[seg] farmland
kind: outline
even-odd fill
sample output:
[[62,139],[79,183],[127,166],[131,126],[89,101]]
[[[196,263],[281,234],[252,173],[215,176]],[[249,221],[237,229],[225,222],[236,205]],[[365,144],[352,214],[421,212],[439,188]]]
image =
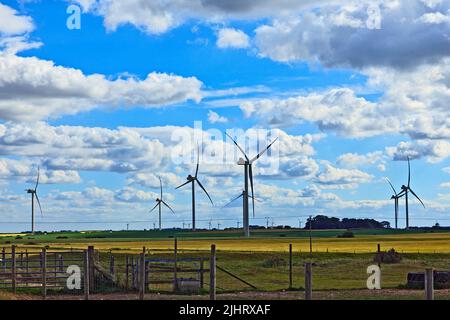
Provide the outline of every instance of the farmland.
[[[219,251],[284,252],[288,250],[288,246],[291,242],[299,253],[309,251],[309,231],[295,230],[263,230],[253,231],[251,239],[243,239],[240,232],[234,231],[200,231],[195,233],[187,231],[172,230],[158,231],[123,231],[113,232],[97,231],[78,233],[80,232],[64,232],[30,235],[12,235],[0,237],[0,245],[14,244],[31,248],[45,245],[55,248],[80,248],[85,249],[88,244],[93,244],[99,249],[105,250],[140,251],[143,246],[155,250],[171,250],[173,246],[173,239],[178,238],[180,250],[208,250],[212,243],[216,244]],[[398,252],[411,253],[450,253],[450,232],[421,232],[417,230],[406,231],[402,230],[354,230],[355,238],[338,238],[343,230],[321,230],[312,232],[314,252],[357,253],[367,253],[374,252],[378,243],[385,249],[395,248]]]
[[[6,247],[12,244],[32,252],[45,246],[50,250],[85,249],[90,244],[100,251],[104,265],[108,265],[109,255],[114,254],[117,271],[124,273],[125,256],[139,254],[145,246],[150,259],[159,258],[168,259],[173,258],[174,237],[178,239],[179,258],[203,257],[208,259],[211,243],[217,244],[217,265],[235,274],[257,287],[255,290],[222,272],[218,272],[217,279],[218,293],[225,296],[241,293],[247,298],[252,297],[257,298],[257,292],[266,294],[275,299],[291,299],[300,296],[294,293],[298,290],[304,290],[304,263],[312,260],[314,271],[314,290],[317,298],[332,299],[387,299],[391,298],[416,299],[421,297],[423,291],[405,290],[406,281],[408,272],[421,271],[429,267],[441,270],[450,270],[450,232],[432,232],[381,230],[354,230],[355,238],[338,238],[342,231],[336,230],[313,231],[313,253],[311,258],[309,252],[309,232],[301,230],[266,230],[254,231],[250,239],[239,238],[240,233],[233,231],[201,231],[196,233],[178,230],[160,231],[87,232],[81,233],[74,232],[39,234],[6,235],[0,238],[0,247]],[[387,290],[386,295],[365,290],[367,277],[366,268],[372,264],[378,243],[384,251],[393,248],[402,255],[402,262],[395,264],[382,264],[383,278],[383,289]],[[288,292],[288,252],[289,244],[293,244],[293,288]],[[169,292],[170,286],[152,286],[152,292]],[[450,299],[447,290],[436,293],[439,299]],[[175,298],[171,294],[168,299]],[[238,299],[243,296],[234,296]]]

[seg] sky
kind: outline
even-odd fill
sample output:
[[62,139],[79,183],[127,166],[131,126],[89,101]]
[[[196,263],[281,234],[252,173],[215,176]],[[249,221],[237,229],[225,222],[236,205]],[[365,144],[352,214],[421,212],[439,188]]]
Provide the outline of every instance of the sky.
[[[243,191],[243,167],[236,164],[242,156],[225,133],[237,139],[251,158],[277,137],[274,147],[254,164],[255,217],[250,220],[252,225],[272,224],[297,226],[311,215],[321,214],[343,218],[371,218],[394,223],[393,193],[385,178],[390,179],[398,191],[407,181],[407,157],[411,159],[413,189],[426,204],[424,209],[415,198],[410,205],[410,225],[450,225],[450,2],[445,0],[396,0],[356,1],[322,0],[239,1],[199,0],[150,1],[88,0],[68,1],[10,0],[0,3],[0,232],[30,231],[31,197],[24,190],[34,187],[39,167],[40,181],[38,191],[43,213],[36,212],[37,230],[97,230],[152,229],[158,221],[156,212],[149,212],[159,194],[159,176],[163,182],[164,198],[175,211],[163,210],[163,227],[188,227],[191,217],[191,192],[189,187],[177,189],[195,169],[198,149],[201,153],[199,179],[213,199],[214,207],[199,187],[196,191],[197,227],[234,227],[242,223],[242,202],[225,205]],[[405,206],[401,200],[399,226],[405,225]]]

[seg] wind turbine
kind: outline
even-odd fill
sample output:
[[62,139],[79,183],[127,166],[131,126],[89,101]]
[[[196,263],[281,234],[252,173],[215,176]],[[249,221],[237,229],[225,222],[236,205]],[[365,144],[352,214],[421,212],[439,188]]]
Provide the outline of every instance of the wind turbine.
[[163,199],[163,194],[161,177],[159,177],[160,183],[160,198],[158,198],[155,200],[157,204],[150,210],[150,212],[154,211],[158,206],[159,210],[159,230],[162,230],[162,223],[161,216],[162,210],[162,205],[166,206],[171,212],[175,214],[175,213],[172,209]]
[[[230,205],[237,200],[242,197],[243,199],[243,206],[245,206],[245,190],[243,190],[241,194],[240,194],[236,197],[234,198],[223,207],[224,208],[228,207]],[[248,196],[251,198],[257,201],[260,201],[258,200],[253,198],[255,197],[251,196]]]
[[230,138],[240,151],[244,155],[245,159],[241,157],[238,162],[238,165],[244,166],[244,187],[245,187],[243,195],[244,199],[243,212],[243,225],[245,237],[250,237],[249,218],[249,209],[248,203],[249,193],[248,182],[250,177],[250,182],[252,194],[253,216],[255,216],[255,210],[254,201],[253,194],[254,196],[253,174],[252,167],[253,163],[261,157],[266,151],[270,149],[273,144],[279,139],[277,138],[272,142],[262,151],[258,155],[251,159],[249,159],[247,155],[241,147],[231,136],[226,133],[226,135]]
[[33,235],[35,230],[34,204],[34,199],[36,198],[42,217],[43,215],[42,210],[39,198],[37,193],[37,189],[39,185],[40,174],[40,170],[38,166],[38,172],[37,177],[36,184],[34,189],[30,189],[24,190],[29,194],[31,194],[31,200],[32,198],[31,204],[32,204],[31,208],[32,213],[31,220],[31,231]]
[[209,199],[212,205],[214,206],[213,202],[210,196],[202,184],[198,179],[200,151],[198,146],[198,155],[197,162],[196,171],[194,176],[190,175],[188,175],[187,180],[187,182],[177,187],[176,189],[178,189],[190,183],[192,184],[192,231],[196,231],[195,218],[195,183],[197,182],[201,189],[205,192]]
[[417,195],[410,187],[411,179],[411,170],[410,161],[409,157],[407,157],[408,163],[408,182],[407,186],[403,185],[402,185],[401,189],[403,190],[401,191],[405,193],[406,214],[406,229],[409,229],[409,210],[408,193],[411,192],[420,202],[423,206],[425,209],[425,206],[423,202]]
[[386,179],[392,189],[394,193],[394,195],[392,195],[391,200],[394,200],[395,208],[395,229],[398,229],[398,219],[399,203],[399,199],[405,195],[405,192],[401,191],[403,192],[397,193],[393,185],[387,177]]

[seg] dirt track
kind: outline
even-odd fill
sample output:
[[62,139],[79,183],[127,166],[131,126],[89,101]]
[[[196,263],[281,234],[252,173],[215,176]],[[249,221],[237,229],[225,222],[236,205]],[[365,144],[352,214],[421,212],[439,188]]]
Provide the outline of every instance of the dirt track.
[[[412,300],[424,300],[424,292],[421,290],[407,290],[385,289],[380,291],[360,290],[319,291],[313,293],[314,299],[321,300]],[[293,300],[304,299],[304,292],[242,292],[238,293],[217,294],[217,300]],[[208,300],[209,295],[189,296],[162,294],[146,294],[145,300]],[[90,296],[91,300],[138,300],[138,294],[119,294],[95,294]],[[11,293],[4,296],[0,294],[0,301],[2,297],[7,300],[40,300],[42,297],[30,295],[21,295],[13,296]],[[82,300],[83,296],[63,295],[50,296],[46,299],[51,300]],[[436,290],[435,295],[436,299],[450,300],[450,290]]]

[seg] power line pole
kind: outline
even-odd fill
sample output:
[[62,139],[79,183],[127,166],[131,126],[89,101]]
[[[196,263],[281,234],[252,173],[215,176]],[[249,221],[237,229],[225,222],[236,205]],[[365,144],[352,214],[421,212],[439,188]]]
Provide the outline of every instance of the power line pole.
[[241,221],[237,220],[237,229],[241,228],[240,227],[240,222]]
[[272,230],[274,227],[274,219],[272,216],[271,220]]
[[218,226],[218,230],[220,230],[221,223],[219,221]]
[[269,217],[265,217],[266,221],[266,229],[269,229],[269,220],[270,218]]
[[213,229],[212,228],[212,220],[210,220],[209,223],[209,230]]
[[127,231],[129,231],[129,224],[127,222]]
[[301,229],[302,222],[300,218],[298,221],[299,221],[299,229]]

